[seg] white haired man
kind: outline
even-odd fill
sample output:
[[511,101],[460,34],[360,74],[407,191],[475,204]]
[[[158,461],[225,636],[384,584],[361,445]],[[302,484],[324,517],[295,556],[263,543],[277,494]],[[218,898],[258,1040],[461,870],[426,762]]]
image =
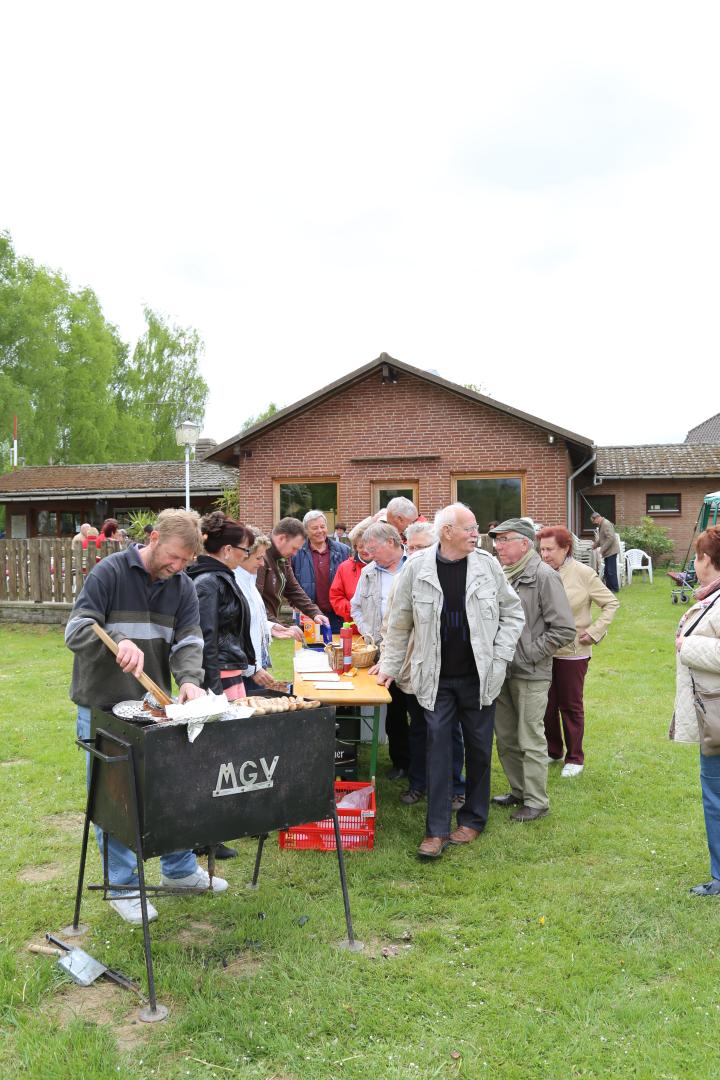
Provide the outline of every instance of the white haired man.
[[[504,682],[506,666],[513,656],[524,622],[521,604],[492,555],[476,548],[479,532],[474,513],[462,503],[448,505],[435,516],[435,529],[439,541],[408,563],[397,584],[377,682],[390,687],[401,672],[412,632],[414,637],[410,677],[413,691],[424,711],[427,728],[427,802],[426,833],[417,853],[423,858],[438,858],[449,843],[461,844],[473,842],[486,826],[489,804],[494,702]],[[458,717],[463,729],[466,764],[465,804],[457,813],[457,828],[452,832],[452,728]]]
[[396,528],[404,544],[406,540],[406,531],[409,526],[419,520],[424,523],[426,518],[419,518],[417,507],[407,498],[399,496],[390,500],[386,507],[374,514],[365,518],[358,522],[353,531],[358,530],[363,531],[373,524],[380,523],[387,523]]
[[[403,545],[399,534],[395,527],[385,522],[377,522],[367,528],[363,536],[363,543],[371,562],[362,569],[351,605],[351,614],[360,634],[371,636],[379,643],[382,638],[382,625],[391,589],[396,575],[400,573],[406,560]],[[395,684],[390,690],[392,701],[387,707],[385,724],[392,767],[388,775],[391,780],[407,778],[409,766],[409,740],[406,697],[402,689]]]
[[498,559],[509,583],[520,597],[525,617],[525,626],[496,704],[495,725],[498,755],[511,788],[507,794],[494,797],[492,802],[503,807],[519,806],[510,817],[513,822],[530,822],[547,815],[549,807],[547,792],[548,756],[544,720],[552,673],[553,653],[575,638],[575,623],[560,574],[541,560],[534,547],[535,529],[524,518],[513,518],[502,522],[490,531],[495,543]]
[[332,607],[329,592],[339,566],[352,555],[350,548],[339,541],[328,536],[327,520],[324,513],[318,510],[310,510],[305,514],[302,522],[307,538],[304,544],[292,559],[292,567],[296,580],[306,594],[328,620],[333,633],[339,633],[342,623]]
[[[410,678],[413,639],[411,635],[403,668],[395,682],[405,693],[407,711],[410,717],[408,737],[409,749],[408,788],[400,794],[400,801],[407,805],[413,805],[425,798],[426,786],[426,752],[427,746],[425,714],[412,690]],[[460,724],[456,721],[453,727],[453,770],[452,809],[456,811],[465,803],[465,784],[463,776],[464,758],[464,748]],[[436,536],[433,522],[417,521],[408,527],[406,550],[409,561],[436,542]],[[399,578],[395,578],[388,600],[383,621],[382,634],[386,634],[395,592]],[[380,669],[384,645],[380,645],[380,663],[370,669],[370,674],[376,674]]]

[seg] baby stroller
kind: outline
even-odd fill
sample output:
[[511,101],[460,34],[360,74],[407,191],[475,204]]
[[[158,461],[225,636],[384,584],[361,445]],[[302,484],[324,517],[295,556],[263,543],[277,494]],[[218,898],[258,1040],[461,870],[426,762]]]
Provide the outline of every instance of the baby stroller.
[[705,496],[696,524],[692,539],[687,551],[682,571],[677,572],[669,571],[668,575],[675,583],[671,593],[671,600],[673,604],[686,603],[691,599],[693,590],[697,584],[697,578],[694,567],[696,558],[691,554],[696,536],[710,526],[717,526],[720,512],[720,491]]

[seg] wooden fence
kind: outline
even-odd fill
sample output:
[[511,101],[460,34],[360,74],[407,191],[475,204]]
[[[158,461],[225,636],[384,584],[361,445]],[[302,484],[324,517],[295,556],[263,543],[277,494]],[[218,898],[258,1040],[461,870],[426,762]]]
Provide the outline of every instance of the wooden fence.
[[99,559],[120,549],[123,545],[106,541],[97,546],[91,542],[85,550],[78,546],[73,547],[71,539],[49,538],[39,538],[30,540],[12,539],[0,540],[0,601],[20,601],[40,603],[72,603],[80,591],[87,576]]

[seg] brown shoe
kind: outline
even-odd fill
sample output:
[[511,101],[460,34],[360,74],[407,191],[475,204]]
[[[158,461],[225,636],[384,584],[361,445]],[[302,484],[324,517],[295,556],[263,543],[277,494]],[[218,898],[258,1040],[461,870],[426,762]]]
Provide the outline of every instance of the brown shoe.
[[496,805],[503,807],[508,807],[516,805],[522,805],[522,799],[516,796],[511,791],[509,793],[492,797],[491,802]]
[[517,811],[510,815],[510,820],[520,822],[530,822],[546,816],[550,811],[546,808],[539,808],[523,805]]
[[480,835],[480,831],[467,826],[461,825],[456,828],[450,835],[449,840],[451,844],[468,844],[474,841]]
[[426,836],[420,845],[417,853],[424,858],[439,858],[448,845],[449,841],[449,837],[432,837]]

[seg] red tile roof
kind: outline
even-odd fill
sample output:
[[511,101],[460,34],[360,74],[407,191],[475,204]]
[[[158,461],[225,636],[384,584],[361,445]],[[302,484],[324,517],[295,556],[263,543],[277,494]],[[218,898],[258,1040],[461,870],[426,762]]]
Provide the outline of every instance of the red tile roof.
[[[119,495],[184,494],[185,476],[185,461],[136,462],[135,463],[24,467],[0,476],[0,501],[25,494],[35,497],[45,495],[96,495],[101,493]],[[238,482],[238,472],[236,468],[212,462],[198,461],[190,463],[190,488],[197,493],[215,494]]]
[[605,479],[668,477],[709,477],[720,476],[720,444],[683,444],[668,444],[598,447],[595,467],[597,475]]

